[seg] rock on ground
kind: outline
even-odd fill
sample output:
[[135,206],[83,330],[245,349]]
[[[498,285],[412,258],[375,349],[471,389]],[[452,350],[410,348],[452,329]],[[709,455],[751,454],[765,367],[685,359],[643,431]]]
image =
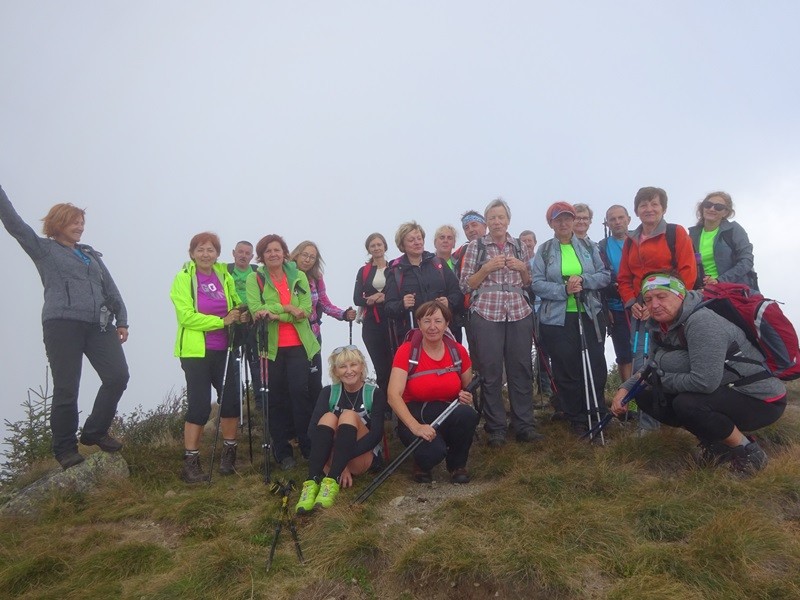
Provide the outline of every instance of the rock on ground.
[[109,453],[100,451],[92,454],[83,462],[66,470],[59,468],[49,472],[40,479],[24,488],[17,493],[4,505],[0,509],[0,515],[34,517],[39,513],[41,503],[58,491],[67,491],[84,493],[93,490],[107,480],[113,478],[129,478],[129,468],[124,458],[118,453]]

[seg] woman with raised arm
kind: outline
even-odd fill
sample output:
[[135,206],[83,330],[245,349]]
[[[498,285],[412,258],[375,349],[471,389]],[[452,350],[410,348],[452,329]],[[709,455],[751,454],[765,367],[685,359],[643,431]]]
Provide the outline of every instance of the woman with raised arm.
[[341,487],[346,488],[352,486],[353,477],[364,473],[373,466],[378,454],[383,432],[386,398],[382,390],[366,381],[368,370],[364,356],[356,346],[350,345],[334,349],[328,360],[331,385],[324,387],[318,398],[311,420],[308,434],[312,442],[308,476],[304,484],[295,510],[299,514],[310,512],[316,507],[329,508],[333,503]]
[[385,255],[388,248],[385,237],[378,232],[368,235],[364,245],[371,258],[358,271],[355,282],[353,298],[354,303],[361,310],[362,337],[375,369],[376,381],[381,390],[386,393],[391,368],[392,356],[388,320],[385,310],[385,290],[388,264]]
[[744,228],[739,223],[728,220],[735,215],[731,196],[725,192],[719,191],[708,194],[697,206],[698,223],[688,229],[696,255],[699,255],[698,272],[702,266],[702,278],[698,277],[697,288],[719,282],[740,283],[758,291],[757,275],[753,269],[754,262],[753,247]]
[[83,462],[76,435],[79,423],[78,397],[83,355],[87,357],[102,381],[92,409],[83,427],[79,442],[85,445],[95,445],[107,452],[118,452],[123,445],[108,434],[119,401],[130,377],[122,346],[128,338],[127,310],[115,282],[102,260],[102,254],[91,247],[80,243],[84,231],[85,211],[68,203],[55,204],[42,220],[44,237],[40,237],[17,213],[4,191],[0,187],[0,219],[8,232],[16,239],[35,264],[44,286],[44,304],[42,312],[44,342],[54,385],[50,419],[52,435],[52,450],[57,461],[65,469]]
[[296,465],[290,440],[293,432],[297,437],[303,457],[308,458],[312,444],[307,434],[314,403],[308,398],[308,388],[310,361],[320,350],[320,345],[312,331],[309,319],[312,305],[311,293],[306,275],[292,261],[287,261],[290,252],[282,236],[271,234],[262,238],[256,245],[256,256],[262,266],[249,276],[246,284],[248,307],[254,320],[267,319],[267,351],[270,388],[268,404],[269,431],[273,442],[273,454],[283,470],[289,470]]
[[247,313],[236,308],[240,301],[233,278],[229,273],[225,264],[217,261],[221,251],[221,244],[217,234],[203,231],[192,238],[189,245],[189,260],[175,277],[170,292],[170,297],[175,308],[178,325],[174,356],[179,357],[186,379],[187,407],[184,429],[184,460],[181,476],[184,482],[192,484],[207,481],[211,475],[203,473],[199,459],[199,450],[203,429],[210,417],[211,389],[215,389],[220,405],[220,426],[223,436],[223,451],[219,467],[221,475],[229,475],[235,472],[238,418],[241,410],[238,393],[239,377],[236,361],[228,355],[230,344],[228,325],[250,320]]
[[[321,347],[322,342],[321,333],[321,321],[323,313],[328,315],[340,321],[355,321],[356,311],[351,307],[344,309],[335,306],[328,297],[323,276],[324,262],[318,247],[314,242],[307,240],[297,245],[290,255],[289,260],[295,262],[297,266],[307,277],[311,294],[312,305],[309,317],[312,330]],[[322,387],[322,370],[321,351],[312,358],[309,379],[309,400],[312,405],[316,402]]]

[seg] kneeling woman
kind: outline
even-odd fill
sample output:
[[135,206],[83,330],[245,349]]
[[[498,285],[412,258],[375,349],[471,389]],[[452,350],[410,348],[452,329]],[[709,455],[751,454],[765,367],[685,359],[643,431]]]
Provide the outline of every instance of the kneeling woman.
[[[673,274],[652,274],[643,279],[641,291],[651,317],[648,322],[656,348],[651,364],[655,370],[655,385],[635,395],[640,408],[664,424],[685,428],[699,438],[704,460],[713,463],[730,462],[732,470],[743,472],[761,470],[769,459],[759,444],[743,434],[773,424],[783,414],[786,404],[786,391],[782,382],[768,373],[760,363],[765,357],[751,344],[741,329],[709,308],[701,306],[702,294],[696,291],[687,291],[681,279]],[[624,413],[623,398],[636,382],[634,377],[625,382],[614,398],[612,410],[617,415]]]
[[329,374],[333,384],[323,388],[319,395],[308,432],[311,443],[308,478],[305,482],[296,509],[297,514],[309,512],[318,506],[329,508],[333,503],[341,487],[351,487],[353,477],[365,473],[372,465],[382,437],[386,402],[385,395],[377,386],[366,382],[367,368],[365,357],[357,347],[351,345],[335,349],[329,358]]
[[[444,459],[453,483],[467,483],[471,480],[466,467],[479,416],[472,406],[472,394],[464,389],[472,380],[471,360],[466,349],[452,339],[445,341],[444,337],[453,315],[445,302],[434,300],[420,305],[415,315],[421,334],[419,344],[413,339],[400,345],[395,355],[388,387],[388,402],[398,419],[398,435],[406,447],[418,436],[424,440],[414,453],[414,479],[420,483],[432,482],[432,469]],[[437,430],[430,425],[456,397],[462,402]]]
[[[175,277],[170,293],[176,312],[178,328],[174,355],[178,357],[186,377],[187,411],[184,432],[185,453],[181,477],[187,484],[208,481],[209,475],[202,472],[199,461],[199,446],[203,429],[210,415],[211,387],[215,389],[220,403],[221,428],[224,440],[224,445],[219,472],[224,475],[233,474],[235,468],[237,423],[241,408],[238,399],[239,377],[235,360],[228,361],[228,374],[224,376],[228,343],[228,325],[249,320],[249,315],[233,307],[240,302],[234,282],[225,264],[217,262],[221,248],[219,237],[212,233],[204,232],[194,236],[190,241],[189,254],[191,259]],[[225,391],[221,388],[225,379]]]

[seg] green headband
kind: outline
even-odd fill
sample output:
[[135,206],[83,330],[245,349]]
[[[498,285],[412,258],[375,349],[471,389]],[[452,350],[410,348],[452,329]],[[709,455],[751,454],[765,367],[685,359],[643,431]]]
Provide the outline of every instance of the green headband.
[[647,276],[642,282],[641,289],[641,293],[644,294],[649,291],[656,290],[665,290],[674,294],[680,298],[684,298],[686,294],[686,288],[683,282],[677,277],[668,274],[658,273]]

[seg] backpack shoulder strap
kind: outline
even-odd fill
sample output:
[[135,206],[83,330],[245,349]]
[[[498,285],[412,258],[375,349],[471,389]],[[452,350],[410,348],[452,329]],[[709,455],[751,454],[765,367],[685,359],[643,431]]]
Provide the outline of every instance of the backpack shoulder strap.
[[329,410],[332,411],[335,409],[341,396],[342,384],[340,383],[336,383],[331,385],[331,389],[329,401]]
[[372,412],[373,400],[375,390],[377,386],[374,384],[367,382],[365,382],[363,389],[363,400],[364,408],[371,417]]
[[667,223],[666,226],[665,237],[671,258],[672,270],[677,271],[678,267],[676,253],[676,237],[677,225],[673,223]]
[[260,296],[261,304],[264,305],[264,299],[263,295],[265,284],[265,279],[262,273],[256,271],[258,285],[259,285]]
[[227,270],[229,274],[233,274],[235,266],[235,263],[227,263]]

